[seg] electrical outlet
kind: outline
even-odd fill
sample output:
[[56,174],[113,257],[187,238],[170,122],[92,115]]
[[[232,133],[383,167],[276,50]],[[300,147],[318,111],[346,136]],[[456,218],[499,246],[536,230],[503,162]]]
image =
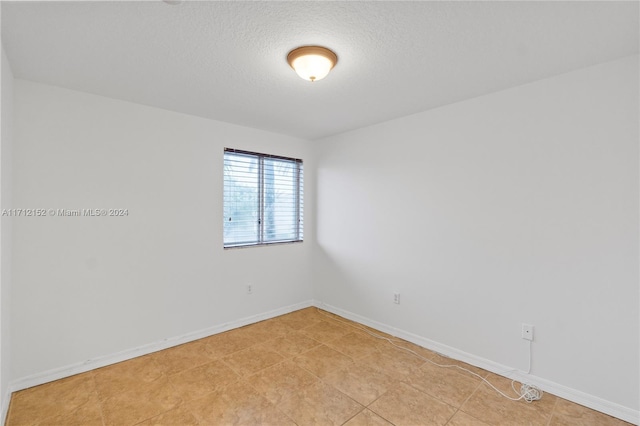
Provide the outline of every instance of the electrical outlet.
[[400,293],[394,293],[394,298],[393,300],[395,304],[400,304]]
[[532,341],[534,336],[534,326],[532,325],[523,323],[521,331],[522,335],[522,339]]
[[253,292],[253,285],[251,284],[247,284],[246,288],[247,294],[252,294]]

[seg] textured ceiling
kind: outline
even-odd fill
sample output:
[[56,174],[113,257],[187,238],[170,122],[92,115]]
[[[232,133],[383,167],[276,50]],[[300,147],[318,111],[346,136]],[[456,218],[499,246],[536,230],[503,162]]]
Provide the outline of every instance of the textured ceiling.
[[[578,68],[638,53],[639,2],[197,2],[188,0],[176,7],[160,1],[132,2],[2,2],[2,41],[16,77],[22,78],[242,125],[312,139],[319,138],[552,76]],[[289,68],[285,57],[290,50],[304,44],[320,44],[335,50],[340,62],[327,78],[317,83],[304,82]]]

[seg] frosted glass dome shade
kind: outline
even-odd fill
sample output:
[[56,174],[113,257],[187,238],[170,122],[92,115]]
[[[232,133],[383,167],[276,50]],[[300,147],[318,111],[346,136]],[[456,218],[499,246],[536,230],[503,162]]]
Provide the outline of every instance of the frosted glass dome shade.
[[293,50],[289,53],[287,58],[290,65],[301,78],[312,82],[320,80],[327,76],[330,71],[337,62],[337,56],[331,50],[318,46],[304,46]]

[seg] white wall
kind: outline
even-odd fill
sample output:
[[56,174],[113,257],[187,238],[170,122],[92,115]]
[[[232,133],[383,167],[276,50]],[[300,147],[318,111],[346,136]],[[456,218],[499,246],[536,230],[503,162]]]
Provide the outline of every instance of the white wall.
[[[532,375],[635,411],[639,410],[639,334],[638,219],[639,215],[638,120],[638,56],[633,56],[318,141],[317,206],[316,298],[325,303],[502,365],[527,369],[527,343],[520,338],[520,323],[535,324]],[[393,305],[392,292],[401,292],[401,305]]]
[[[11,279],[11,266],[12,252],[11,248],[12,230],[12,219],[8,217],[1,217],[0,234],[0,414],[0,423],[4,423],[4,418],[9,402],[7,396],[9,388],[11,359],[10,354],[10,347]],[[11,68],[3,47],[0,72],[1,76],[1,113],[0,122],[1,132],[0,155],[0,210],[11,208],[11,175],[12,165],[13,91],[13,77]]]
[[[12,381],[307,300],[314,296],[321,301],[503,365],[526,369],[527,344],[520,339],[520,322],[536,325],[532,374],[633,410],[638,410],[638,212],[638,56],[634,56],[315,142],[307,141],[20,80],[14,80],[13,185],[6,193],[5,134],[2,143],[2,204],[12,192],[14,208],[129,208],[126,218],[17,218],[13,220]],[[223,251],[222,246],[222,158],[224,146],[304,158],[306,184],[305,243]],[[2,327],[6,327],[5,278],[2,282]],[[244,294],[248,281],[256,286],[253,296]],[[391,295],[401,291],[401,305],[393,305]],[[314,248],[316,207],[318,243]],[[8,253],[3,246],[3,275]],[[3,78],[3,105],[8,101]]]
[[[129,217],[23,217],[14,219],[12,346],[14,380],[177,336],[310,300],[312,295],[310,276],[313,232],[305,232],[307,242],[296,244],[229,250],[222,249],[222,167],[224,146],[308,159],[308,141],[16,79],[15,84],[15,129],[13,199],[15,207],[55,209],[128,208]],[[313,193],[309,189],[305,219],[306,228],[313,228]],[[306,165],[306,182],[313,188],[313,162]],[[246,295],[245,284],[254,284],[254,294]]]

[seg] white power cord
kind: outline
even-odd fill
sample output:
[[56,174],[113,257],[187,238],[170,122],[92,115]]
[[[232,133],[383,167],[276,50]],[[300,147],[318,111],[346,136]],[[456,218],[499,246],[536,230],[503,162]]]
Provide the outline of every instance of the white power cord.
[[[523,383],[521,384],[520,393],[521,397],[527,402],[530,403],[541,399],[543,392],[536,387],[528,384]],[[514,384],[515,380],[512,383],[512,388],[514,392],[518,393],[515,388]]]
[[[542,399],[543,391],[539,389],[536,386],[522,383],[519,393],[515,388],[515,379],[512,380],[511,387],[518,397],[514,398],[504,393],[482,376],[463,367],[453,364],[440,364],[422,356],[410,349],[397,344],[391,339],[374,333],[367,329],[338,319],[327,314],[318,308],[316,308],[317,312],[333,320],[361,330],[370,335],[378,339],[385,340],[393,346],[410,353],[416,356],[420,359],[442,368],[456,368],[466,372],[480,379],[502,396],[512,401],[516,401],[523,400],[529,403]],[[529,374],[531,369],[531,343],[529,340],[529,360],[527,374]],[[446,358],[450,358],[445,355],[437,353],[439,355]],[[517,370],[506,370],[504,373]]]

